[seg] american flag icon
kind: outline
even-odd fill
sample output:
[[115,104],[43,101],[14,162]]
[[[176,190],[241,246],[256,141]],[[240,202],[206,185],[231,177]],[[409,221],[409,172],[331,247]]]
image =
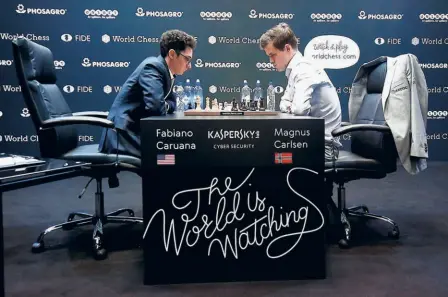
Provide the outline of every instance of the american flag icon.
[[158,154],[157,157],[157,165],[175,165],[175,155],[173,154]]
[[275,153],[274,160],[276,165],[277,164],[291,164],[293,163],[292,158],[292,153],[290,152],[283,152],[279,153]]

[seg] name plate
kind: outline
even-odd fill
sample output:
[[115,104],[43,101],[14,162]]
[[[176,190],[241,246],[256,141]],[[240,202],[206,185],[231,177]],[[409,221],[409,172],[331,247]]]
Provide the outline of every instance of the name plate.
[[145,285],[162,284],[250,281],[287,280],[325,277],[325,252],[324,227],[326,215],[325,201],[322,196],[324,161],[324,129],[323,120],[313,119],[303,120],[261,119],[241,120],[237,119],[189,120],[185,118],[181,119],[165,120],[142,120],[143,212],[145,225],[144,238]]

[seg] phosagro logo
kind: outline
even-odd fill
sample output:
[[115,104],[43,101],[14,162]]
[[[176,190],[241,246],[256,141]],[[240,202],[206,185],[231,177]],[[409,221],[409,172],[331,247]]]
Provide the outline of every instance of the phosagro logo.
[[444,23],[448,22],[448,14],[420,14],[419,17],[422,22],[429,23]]
[[259,71],[276,71],[276,69],[272,63],[266,62],[257,62],[256,65]]
[[67,9],[57,9],[37,8],[25,8],[23,4],[18,4],[16,11],[16,13],[21,14],[28,14],[47,15],[65,15],[67,11]]
[[238,68],[242,65],[241,64],[240,62],[205,62],[201,59],[197,59],[195,65],[196,67],[200,68],[204,67],[205,68]]
[[114,68],[126,68],[130,66],[130,62],[121,62],[101,61],[92,61],[88,58],[84,58],[82,62],[82,66],[87,67],[95,67]]
[[363,20],[400,20],[403,18],[403,14],[366,14],[366,12],[361,10],[358,16],[358,19]]
[[342,14],[338,13],[337,14],[335,13],[312,13],[310,16],[313,22],[321,23],[322,22],[330,22],[334,23],[335,22],[339,22],[342,18]]
[[446,118],[448,115],[448,111],[444,110],[445,111],[428,111],[427,115],[428,117],[428,119],[446,119]]
[[232,17],[232,13],[230,12],[218,12],[202,11],[200,12],[200,16],[203,20],[212,21],[228,21]]
[[167,18],[180,18],[183,16],[183,12],[175,11],[144,11],[144,9],[140,7],[138,7],[136,12],[136,16],[141,17],[148,17]]
[[422,69],[447,69],[448,67],[448,63],[422,63],[418,64],[420,65]]
[[89,19],[115,19],[118,15],[119,14],[118,10],[110,10],[90,9],[86,9],[85,8],[84,13]]
[[260,19],[293,19],[294,15],[295,14],[289,13],[257,13],[255,9],[251,9],[249,14],[249,18],[253,19],[257,18]]
[[0,60],[0,66],[11,66],[13,62],[13,60]]

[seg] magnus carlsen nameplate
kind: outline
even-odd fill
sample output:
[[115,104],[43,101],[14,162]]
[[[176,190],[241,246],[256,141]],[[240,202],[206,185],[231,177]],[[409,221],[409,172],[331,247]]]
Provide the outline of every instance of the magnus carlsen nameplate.
[[143,194],[145,284],[164,284],[288,280],[322,278],[326,277],[324,230],[326,214],[325,200],[323,196],[324,144],[324,123],[321,119],[278,117],[255,118],[239,117],[175,117],[149,118],[142,120],[142,162]]

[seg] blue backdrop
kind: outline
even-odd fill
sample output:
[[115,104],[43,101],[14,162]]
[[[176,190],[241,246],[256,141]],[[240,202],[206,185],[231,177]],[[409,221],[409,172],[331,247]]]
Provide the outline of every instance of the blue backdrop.
[[[425,73],[430,94],[428,121],[429,154],[431,160],[448,160],[448,154],[444,154],[447,147],[448,132],[445,122],[448,112],[448,81],[445,76],[448,70],[448,2],[438,0],[369,1],[361,0],[276,0],[275,4],[260,0],[244,1],[229,0],[225,1],[194,0],[186,1],[151,1],[147,0],[111,1],[100,0],[90,1],[43,1],[20,0],[2,2],[0,13],[0,151],[27,154],[38,154],[37,138],[23,101],[15,74],[12,58],[11,40],[16,36],[23,35],[53,50],[59,85],[73,111],[99,110],[107,111],[124,80],[146,56],[159,54],[158,40],[163,31],[175,28],[184,30],[198,38],[198,45],[191,70],[176,80],[182,82],[188,77],[192,82],[200,78],[205,95],[223,102],[238,96],[244,79],[254,88],[256,80],[260,80],[265,91],[270,80],[277,86],[277,106],[286,82],[285,74],[273,71],[266,55],[259,48],[258,39],[265,30],[280,22],[290,23],[300,40],[299,50],[325,67],[338,91],[343,111],[343,120],[348,120],[347,103],[352,81],[361,64],[380,56],[395,56],[405,53],[413,53],[418,57]],[[81,126],[80,142],[98,142],[101,129]]]

